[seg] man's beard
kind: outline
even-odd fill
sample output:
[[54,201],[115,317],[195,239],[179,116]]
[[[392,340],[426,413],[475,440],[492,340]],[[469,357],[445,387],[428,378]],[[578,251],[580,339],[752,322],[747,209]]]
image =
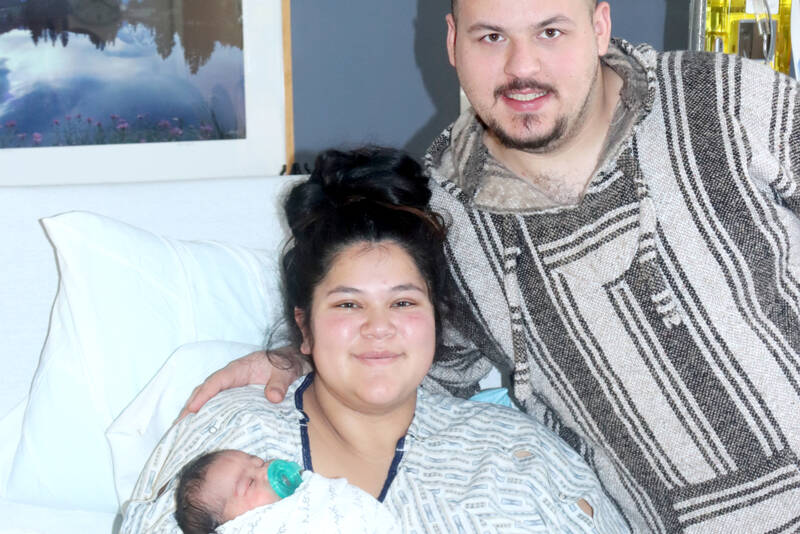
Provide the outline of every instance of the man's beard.
[[[554,150],[575,133],[585,120],[598,79],[599,67],[595,72],[591,82],[590,88],[578,112],[572,121],[566,116],[559,116],[550,130],[535,137],[514,137],[502,127],[499,121],[490,116],[484,122],[486,127],[504,147],[511,149],[534,153],[548,152]],[[511,82],[495,90],[495,98],[499,99],[507,92],[529,89],[536,91],[545,91],[557,98],[558,94],[554,87],[531,80],[516,79]],[[523,123],[524,130],[528,130],[540,119],[534,114],[526,114],[516,118]]]
[[[510,149],[528,152],[539,152],[547,148],[553,148],[557,141],[563,138],[567,130],[568,120],[564,117],[560,117],[550,131],[535,137],[514,137],[504,130],[497,120],[490,119],[486,124],[487,128],[503,146]],[[518,118],[523,121],[524,129],[529,129],[532,121],[538,121],[534,115],[530,114]]]

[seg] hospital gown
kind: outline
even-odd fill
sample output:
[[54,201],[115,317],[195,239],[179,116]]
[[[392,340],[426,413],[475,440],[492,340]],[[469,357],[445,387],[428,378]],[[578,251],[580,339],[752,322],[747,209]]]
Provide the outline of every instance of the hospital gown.
[[[401,525],[401,531],[409,534],[438,533],[489,534],[544,533],[621,533],[629,531],[615,504],[607,497],[594,473],[570,447],[549,430],[522,413],[509,408],[430,393],[419,388],[415,415],[405,436],[399,440],[384,490],[379,499]],[[263,399],[263,387],[251,386],[225,391],[207,403],[197,414],[186,417],[164,436],[145,466],[130,501],[125,505],[121,533],[179,533],[174,519],[176,476],[182,466],[193,458],[207,451],[234,448],[265,458],[280,458],[296,462],[313,471],[306,427],[308,419],[302,408],[302,394],[313,379],[313,374],[296,380],[282,403],[274,405]],[[582,497],[595,509],[591,518],[576,504]]]

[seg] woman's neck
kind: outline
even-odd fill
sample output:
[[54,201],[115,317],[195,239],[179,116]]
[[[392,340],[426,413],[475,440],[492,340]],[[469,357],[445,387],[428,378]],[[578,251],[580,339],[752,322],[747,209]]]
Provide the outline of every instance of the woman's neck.
[[335,393],[328,389],[317,376],[304,394],[304,408],[310,419],[320,427],[326,429],[345,447],[349,450],[366,454],[389,449],[393,451],[398,440],[405,435],[413,419],[416,403],[416,395],[399,405],[378,408],[367,406],[355,406],[339,398]]
[[395,455],[397,443],[406,433],[413,418],[416,405],[416,396],[399,405],[382,410],[366,410],[358,406],[353,406],[339,398],[316,377],[314,381],[303,394],[303,408],[309,419],[308,434],[314,471],[329,478],[344,477],[377,498],[380,493]]

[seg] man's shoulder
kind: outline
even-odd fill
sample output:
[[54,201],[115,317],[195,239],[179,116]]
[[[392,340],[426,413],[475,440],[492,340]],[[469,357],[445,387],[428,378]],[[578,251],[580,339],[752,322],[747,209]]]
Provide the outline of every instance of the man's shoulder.
[[706,91],[709,85],[716,85],[720,76],[737,83],[741,80],[771,81],[778,77],[784,77],[762,61],[753,60],[733,54],[725,54],[710,52],[677,50],[677,51],[656,52],[658,66],[656,70],[658,78],[662,80],[667,77],[680,80],[684,89],[688,91]]

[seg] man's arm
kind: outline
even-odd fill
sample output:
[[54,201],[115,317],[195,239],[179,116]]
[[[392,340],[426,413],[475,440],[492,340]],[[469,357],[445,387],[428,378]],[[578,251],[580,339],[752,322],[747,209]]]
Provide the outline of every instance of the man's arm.
[[[430,389],[442,388],[457,397],[468,398],[479,391],[479,381],[483,378],[495,367],[504,375],[508,376],[512,370],[511,365],[512,359],[502,351],[492,335],[476,317],[453,277],[451,272],[448,268],[446,285],[447,289],[447,311],[441,323],[442,330],[441,341],[433,364],[423,385]],[[439,387],[430,388],[434,384]]]
[[310,367],[296,349],[290,346],[273,350],[269,355],[264,351],[254,352],[231,362],[226,366],[209,376],[202,384],[195,388],[178,417],[178,421],[189,413],[195,413],[209,400],[221,391],[251,384],[265,384],[265,396],[270,402],[278,403],[283,400],[290,384],[300,376],[310,371]]
[[[442,332],[441,341],[433,365],[422,385],[428,389],[448,392],[453,395],[468,398],[479,391],[479,381],[489,373],[493,366],[506,376],[511,372],[511,358],[503,352],[495,342],[493,337],[475,317],[448,269],[446,286],[448,297],[446,317],[442,321]],[[290,384],[300,376],[310,371],[310,366],[295,348],[287,346],[273,351],[280,358],[270,358],[262,350],[235,360],[210,376],[194,390],[181,413],[179,419],[189,413],[195,413],[208,401],[222,390],[253,384],[265,384],[265,396],[270,402],[278,403],[283,400]],[[296,362],[291,367],[272,365],[276,361]]]
[[455,328],[449,325],[444,327],[442,342],[433,364],[422,386],[430,390],[449,393],[462,398],[468,398],[479,391],[479,381],[489,373],[493,366],[493,362],[483,354],[479,348],[470,340],[464,336]]
[[[200,385],[195,388],[178,417],[178,421],[190,413],[195,413],[209,400],[223,390],[254,384],[265,384],[265,396],[270,402],[278,403],[283,400],[290,384],[300,376],[309,372],[310,366],[296,349],[289,345],[272,351],[272,358],[264,351],[254,352],[231,362],[223,368],[213,373]],[[442,337],[443,343],[425,382],[426,387],[433,390],[446,391],[454,395],[466,398],[477,392],[479,388],[478,382],[491,370],[493,362],[484,356],[476,346],[451,327],[446,327]]]
[[794,105],[790,112],[793,122],[793,126],[791,132],[788,137],[788,147],[784,148],[789,152],[788,160],[791,162],[787,171],[787,181],[791,184],[788,188],[784,190],[783,198],[787,206],[793,211],[796,216],[800,217],[800,85],[794,80],[787,92]]
[[[272,351],[272,358],[264,351],[254,352],[231,362],[208,377],[202,384],[195,388],[178,417],[178,421],[189,413],[195,413],[209,400],[223,390],[253,384],[265,384],[265,396],[270,402],[278,403],[283,400],[290,384],[300,376],[311,371],[310,366],[294,347],[286,346]],[[425,387],[432,390],[445,391],[456,396],[467,398],[479,390],[479,381],[488,374],[494,364],[503,372],[509,372],[507,360],[493,346],[480,346],[447,322],[443,327],[442,342],[434,363],[424,383]],[[465,329],[479,335],[471,315],[454,315]],[[483,335],[484,341],[488,342],[488,337]],[[487,354],[496,356],[491,358]]]
[[795,216],[800,217],[800,84],[797,80],[775,72],[762,65],[744,61],[742,65],[741,87],[737,95],[740,99],[737,106],[730,106],[735,110],[741,110],[741,126],[750,144],[748,152],[750,175],[762,190],[769,188],[780,204],[791,210]]

